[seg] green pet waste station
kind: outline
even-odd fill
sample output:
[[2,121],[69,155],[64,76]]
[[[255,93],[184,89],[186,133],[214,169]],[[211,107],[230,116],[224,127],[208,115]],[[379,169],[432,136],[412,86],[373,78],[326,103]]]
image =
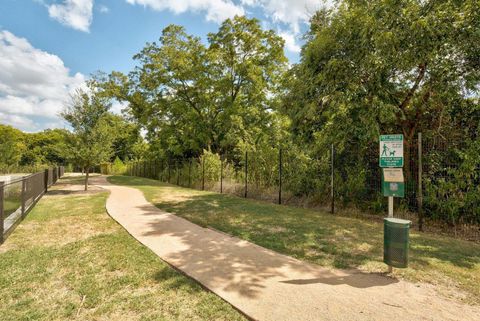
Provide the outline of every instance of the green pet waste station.
[[405,268],[408,266],[409,246],[409,232],[412,221],[395,218],[384,218],[384,263],[392,267],[401,268]]

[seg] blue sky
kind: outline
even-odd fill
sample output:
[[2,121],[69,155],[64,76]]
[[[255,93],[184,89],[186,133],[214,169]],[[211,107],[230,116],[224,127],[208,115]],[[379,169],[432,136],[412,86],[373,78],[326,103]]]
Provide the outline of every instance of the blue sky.
[[127,72],[134,67],[133,55],[142,49],[146,42],[157,41],[163,28],[170,24],[184,25],[188,33],[205,38],[209,32],[215,32],[223,20],[236,14],[242,14],[259,19],[264,27],[277,31],[286,41],[285,53],[291,62],[297,62],[302,34],[307,28],[308,17],[323,4],[321,0],[125,0],[0,0],[0,123],[12,125],[26,131],[33,131],[64,126],[58,115],[69,94],[77,88],[93,73],[100,70],[108,73],[113,70]]

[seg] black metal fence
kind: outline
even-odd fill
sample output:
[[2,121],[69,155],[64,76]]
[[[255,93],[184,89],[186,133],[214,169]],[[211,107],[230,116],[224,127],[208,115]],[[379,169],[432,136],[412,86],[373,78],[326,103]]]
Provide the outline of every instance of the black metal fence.
[[[387,202],[381,191],[381,169],[379,165],[379,144],[374,142],[364,148],[361,160],[356,162],[348,152],[337,153],[335,144],[313,159],[308,153],[302,153],[294,149],[270,147],[261,151],[248,151],[241,155],[218,155],[206,152],[200,158],[182,159],[163,159],[134,162],[127,165],[127,175],[150,178],[186,187],[232,194],[239,196],[260,199],[282,204],[289,204],[306,207],[327,206],[333,214],[337,207],[352,204],[369,212],[380,213],[387,211]],[[434,220],[445,222],[449,217],[438,207],[450,201],[437,187],[443,182],[449,182],[454,175],[451,170],[458,168],[460,160],[455,157],[452,151],[455,147],[453,142],[445,142],[424,137],[420,134],[416,138],[404,146],[405,162],[404,166],[405,186],[405,198],[395,200],[397,209],[396,216],[414,220],[416,226],[422,229],[426,218],[431,226]],[[478,207],[470,206],[458,210],[463,211],[454,225],[465,223],[470,225],[480,218],[474,211]],[[480,232],[475,230],[475,238],[480,238]]]
[[56,183],[58,179],[64,175],[64,166],[51,168],[26,176],[11,179],[5,182],[0,180],[0,245],[8,237],[17,225],[27,214],[48,189],[52,185]]

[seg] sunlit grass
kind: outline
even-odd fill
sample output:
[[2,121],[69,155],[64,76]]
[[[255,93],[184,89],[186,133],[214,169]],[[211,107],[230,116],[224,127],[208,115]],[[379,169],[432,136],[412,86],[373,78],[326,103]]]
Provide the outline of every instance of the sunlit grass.
[[[343,216],[335,216],[326,212],[279,205],[232,196],[183,188],[143,178],[119,176],[108,178],[113,183],[133,186],[143,191],[147,199],[160,208],[176,214],[204,227],[208,226],[282,253],[327,267],[338,268],[357,268],[371,272],[386,272],[386,266],[383,262],[383,225],[378,222]],[[438,285],[438,289],[444,293],[472,303],[480,303],[480,244],[436,235],[411,232],[410,262],[409,269],[394,269],[395,276],[414,282],[426,282]]]
[[[0,248],[0,320],[189,320],[242,320],[242,316],[229,305],[215,295],[203,289],[200,285],[171,268],[148,249],[140,244],[106,214],[105,203],[108,193],[100,191],[96,193],[82,194],[49,194],[42,199]],[[81,181],[69,179],[69,184]]]

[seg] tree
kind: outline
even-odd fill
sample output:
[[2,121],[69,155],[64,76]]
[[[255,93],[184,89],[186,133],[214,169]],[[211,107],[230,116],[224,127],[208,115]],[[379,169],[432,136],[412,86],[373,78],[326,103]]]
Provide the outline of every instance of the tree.
[[25,149],[25,146],[23,142],[24,135],[21,131],[10,126],[0,124],[0,164],[8,167],[12,166],[17,165],[21,158],[21,156]]
[[109,160],[112,154],[112,144],[114,137],[114,132],[111,127],[110,114],[108,111],[110,107],[109,101],[99,95],[94,91],[87,92],[79,89],[72,97],[70,104],[64,110],[61,115],[66,121],[70,123],[74,133],[70,138],[68,152],[72,161],[83,169],[86,173],[85,182],[85,192],[88,188],[88,181],[90,169],[101,162]]
[[24,142],[26,146],[26,151],[21,155],[20,166],[29,165],[60,164],[65,164],[66,162],[65,151],[67,140],[69,133],[66,129],[47,129],[37,133],[28,133],[24,135]]
[[182,26],[171,25],[164,29],[159,44],[155,43],[148,44],[135,58],[140,65],[127,76],[117,72],[98,78],[98,83],[110,97],[129,103],[129,112],[147,131],[147,138],[155,151],[173,156],[186,156],[199,155],[204,149],[216,152],[232,149],[241,142],[245,144],[253,144],[260,133],[268,134],[274,120],[271,110],[280,76],[286,68],[286,59],[283,53],[283,40],[272,31],[263,30],[256,19],[248,19],[244,17],[235,17],[224,22],[217,33],[208,34],[209,47],[205,46],[199,38],[188,35]]
[[306,44],[302,50],[301,61],[291,72],[289,82],[291,88],[283,109],[292,119],[293,131],[304,143],[318,142],[327,143],[334,141],[342,146],[363,146],[366,142],[376,140],[380,133],[402,131],[405,140],[406,164],[409,159],[408,153],[417,132],[435,132],[449,136],[447,125],[453,109],[464,102],[469,96],[478,95],[480,75],[480,13],[478,0],[457,1],[453,0],[433,1],[420,1],[346,0],[339,3],[338,9],[318,11],[312,18]]
[[146,149],[146,144],[143,138],[140,134],[140,126],[133,122],[127,120],[123,117],[119,115],[109,114],[109,121],[111,124],[111,131],[115,133],[112,145],[113,153],[110,162],[118,159],[124,162],[133,159],[139,159],[143,157]]

